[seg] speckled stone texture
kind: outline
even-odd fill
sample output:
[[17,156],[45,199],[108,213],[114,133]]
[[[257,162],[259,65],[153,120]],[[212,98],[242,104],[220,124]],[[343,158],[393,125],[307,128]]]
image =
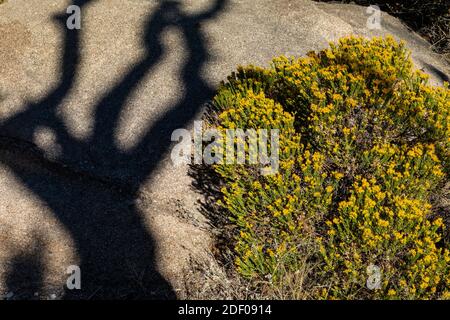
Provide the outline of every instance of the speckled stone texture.
[[[417,66],[431,74],[434,82],[439,83],[447,78],[448,68],[419,36],[411,32],[396,19],[383,13],[380,30],[368,30],[366,8],[353,5],[326,4],[303,0],[200,0],[180,1],[120,0],[9,0],[0,6],[0,294],[13,292],[15,298],[83,298],[171,298],[184,296],[183,271],[189,267],[189,259],[206,255],[213,244],[206,219],[200,213],[200,203],[204,197],[193,188],[187,166],[174,167],[170,160],[171,132],[178,128],[190,128],[219,83],[240,64],[266,65],[276,55],[298,56],[326,47],[328,42],[350,34],[369,36],[391,34],[407,42]],[[82,273],[82,291],[64,291],[67,266],[80,265]],[[65,27],[66,9],[71,4],[80,5],[82,12],[82,30],[69,30]]]

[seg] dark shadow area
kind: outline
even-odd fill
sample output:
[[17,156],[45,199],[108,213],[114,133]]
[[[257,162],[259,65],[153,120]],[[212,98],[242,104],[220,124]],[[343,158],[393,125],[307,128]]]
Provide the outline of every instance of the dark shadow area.
[[189,172],[189,176],[193,179],[192,186],[195,191],[202,195],[203,200],[199,200],[200,211],[207,219],[215,236],[214,241],[214,248],[213,253],[215,257],[226,269],[230,268],[229,262],[235,260],[231,256],[233,255],[235,243],[229,240],[235,238],[237,231],[235,225],[231,222],[229,212],[218,204],[218,200],[223,200],[223,195],[220,190],[225,184],[221,176],[209,165],[204,164],[200,165],[190,165]]
[[189,172],[189,176],[193,178],[192,185],[195,191],[203,195],[205,200],[200,202],[201,213],[208,218],[208,221],[216,228],[221,228],[229,223],[228,212],[220,207],[217,203],[223,196],[220,190],[225,185],[223,180],[219,174],[210,165],[203,164],[201,165],[190,165]]
[[18,252],[10,262],[10,266],[5,281],[7,290],[11,295],[10,299],[36,299],[35,293],[39,292],[42,286],[43,282],[44,263],[42,255],[42,251],[44,250],[44,245],[42,239],[39,237],[33,237],[34,246],[27,252]]
[[[171,132],[189,123],[199,111],[203,104],[211,98],[214,91],[202,77],[200,73],[209,56],[205,38],[201,31],[201,24],[217,16],[225,8],[226,0],[215,0],[207,11],[197,14],[185,14],[178,1],[161,1],[149,19],[142,37],[147,51],[145,57],[139,62],[101,98],[95,108],[95,125],[93,137],[84,141],[74,139],[58,115],[58,107],[71,90],[78,75],[78,68],[81,58],[80,49],[83,30],[68,30],[65,25],[66,15],[56,17],[64,34],[64,56],[61,62],[62,72],[58,87],[39,102],[30,104],[24,111],[0,125],[0,136],[9,137],[20,130],[23,141],[1,142],[1,149],[14,153],[16,158],[31,157],[39,164],[39,170],[31,170],[14,159],[3,160],[25,186],[47,204],[58,220],[70,234],[81,262],[82,290],[76,291],[66,290],[65,299],[154,299],[177,298],[169,283],[158,273],[155,260],[155,241],[142,220],[142,216],[135,204],[139,188],[151,175],[171,146]],[[162,59],[165,49],[162,43],[162,33],[168,28],[178,28],[187,44],[187,59],[180,75],[186,92],[183,98],[151,125],[144,137],[132,151],[123,152],[116,147],[114,136],[125,103],[138,85]],[[36,129],[43,126],[53,129],[62,151],[59,161],[49,161],[41,151],[25,141],[31,141]],[[19,278],[28,265],[39,276],[42,266],[20,258],[10,272],[12,280]],[[77,5],[83,10],[93,0],[74,0],[72,4]],[[32,281],[38,284],[33,290],[39,291],[40,281]]]
[[429,73],[430,72],[433,74],[443,82],[445,81],[450,83],[450,80],[448,75],[443,71],[433,65],[430,64],[423,61],[421,61],[424,65],[425,67],[429,69]]

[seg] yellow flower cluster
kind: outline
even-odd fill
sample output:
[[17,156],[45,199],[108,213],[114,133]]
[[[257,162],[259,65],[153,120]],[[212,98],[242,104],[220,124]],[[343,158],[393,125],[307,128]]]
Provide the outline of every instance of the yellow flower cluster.
[[[450,285],[449,250],[441,239],[444,226],[429,200],[450,171],[450,92],[448,84],[432,88],[423,72],[415,71],[404,43],[395,41],[392,37],[367,39],[360,37],[346,37],[319,53],[312,52],[302,58],[277,57],[268,69],[251,66],[241,67],[224,82],[213,102],[219,112],[212,124],[223,130],[231,128],[280,128],[280,166],[277,175],[263,176],[252,165],[238,166],[217,165],[213,168],[220,174],[225,184],[222,203],[236,229],[234,244],[237,269],[245,277],[263,279],[270,274],[274,282],[283,278],[279,272],[293,272],[310,252],[305,252],[306,243],[314,243],[314,263],[317,267],[311,290],[313,297],[334,298],[372,298],[393,299],[448,298]],[[382,272],[381,289],[371,290],[366,287],[369,265],[378,265]]]
[[[438,248],[437,244],[441,239],[439,231],[443,226],[441,217],[431,222],[428,218],[431,214],[431,205],[428,200],[429,189],[433,181],[437,181],[443,176],[433,146],[419,144],[411,148],[388,145],[375,145],[370,152],[366,153],[367,161],[378,164],[371,178],[356,176],[348,197],[338,203],[337,213],[333,219],[327,221],[327,242],[322,241],[322,255],[326,263],[325,272],[334,275],[333,291],[327,293],[327,297],[348,298],[353,290],[349,283],[358,284],[363,289],[367,278],[366,267],[371,264],[383,264],[383,276],[390,281],[383,282],[381,289],[374,293],[373,297],[403,298],[407,299],[420,298],[436,298],[437,293],[441,294],[450,280],[449,259],[450,253],[448,249]],[[402,179],[395,179],[399,174]],[[405,184],[411,187],[405,189]]]
[[[293,116],[283,110],[280,105],[265,97],[263,92],[255,93],[250,90],[242,94],[234,95],[231,106],[218,115],[217,129],[224,131],[230,128],[260,128],[279,129],[279,172],[273,175],[262,176],[249,167],[232,166],[225,164],[216,165],[215,170],[226,180],[231,182],[222,191],[224,196],[220,204],[227,208],[232,215],[232,219],[239,229],[234,248],[237,254],[236,263],[238,270],[247,277],[270,274],[276,280],[278,260],[298,255],[298,242],[305,241],[309,227],[308,222],[318,218],[327,211],[332,199],[333,185],[325,182],[328,176],[323,169],[325,158],[319,151],[312,152],[300,142],[300,135],[295,132]],[[229,95],[228,91],[223,90],[220,94]]]

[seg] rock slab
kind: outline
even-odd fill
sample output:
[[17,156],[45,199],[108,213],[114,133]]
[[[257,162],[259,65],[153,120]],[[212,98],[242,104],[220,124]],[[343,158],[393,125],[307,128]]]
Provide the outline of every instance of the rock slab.
[[[72,298],[131,298],[135,297],[170,298],[183,297],[182,271],[189,266],[189,259],[202,256],[213,244],[205,219],[200,213],[201,196],[193,189],[187,166],[174,167],[170,160],[171,132],[179,128],[190,128],[193,121],[201,116],[202,106],[210,99],[219,83],[239,65],[251,64],[265,66],[275,55],[300,56],[311,50],[319,50],[340,37],[353,34],[369,37],[390,34],[407,42],[417,66],[430,73],[435,84],[447,79],[448,68],[423,39],[411,32],[398,20],[386,14],[381,15],[381,29],[371,31],[367,26],[367,8],[354,5],[326,4],[303,0],[188,0],[184,1],[104,0],[10,0],[0,6],[0,291],[13,292],[18,299],[46,296]],[[80,265],[83,275],[83,290],[74,292],[64,288],[69,265]],[[66,28],[67,8],[73,3],[81,8],[81,30],[70,30]]]

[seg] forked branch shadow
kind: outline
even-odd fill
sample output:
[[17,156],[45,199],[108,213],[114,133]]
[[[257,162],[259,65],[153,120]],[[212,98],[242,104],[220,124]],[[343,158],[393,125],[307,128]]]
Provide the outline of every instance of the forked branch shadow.
[[[81,263],[82,287],[80,291],[66,290],[65,299],[91,299],[110,298],[147,299],[176,298],[174,290],[164,277],[159,273],[155,259],[155,239],[149,232],[135,203],[140,186],[148,179],[169,149],[171,132],[192,120],[201,107],[213,95],[213,90],[201,76],[201,69],[209,58],[208,49],[200,27],[202,23],[215,17],[225,8],[226,0],[215,0],[210,8],[199,14],[186,14],[178,1],[161,1],[148,20],[143,39],[147,52],[144,58],[139,62],[115,85],[109,90],[95,107],[95,128],[92,138],[80,141],[71,136],[66,127],[57,114],[58,107],[71,90],[79,71],[81,38],[80,31],[65,29],[64,19],[59,18],[64,35],[64,52],[62,64],[62,76],[58,87],[39,102],[31,104],[22,112],[0,125],[0,136],[7,137],[20,130],[25,130],[23,137],[30,142],[38,126],[44,126],[52,129],[61,148],[61,159],[70,159],[75,163],[88,161],[92,170],[76,169],[71,165],[48,160],[37,147],[30,148],[23,141],[3,142],[0,151],[13,152],[16,157],[31,157],[37,159],[38,169],[31,171],[10,157],[3,157],[2,160],[22,183],[45,203],[71,236]],[[169,27],[177,28],[182,32],[188,47],[188,57],[180,76],[186,89],[184,98],[173,106],[152,125],[138,145],[132,151],[122,152],[115,145],[114,134],[119,122],[119,116],[131,94],[143,79],[162,58],[165,49],[162,40],[162,34]],[[25,296],[45,285],[38,279],[44,271],[45,261],[22,259],[19,255],[7,276],[9,289],[13,291],[19,288],[15,284],[28,277],[22,273],[27,270],[39,277],[31,282],[35,284]],[[93,0],[74,0],[72,4],[77,5],[83,10]],[[117,167],[124,178],[120,183],[107,177],[116,173]],[[39,257],[40,248],[36,247],[33,256]]]

